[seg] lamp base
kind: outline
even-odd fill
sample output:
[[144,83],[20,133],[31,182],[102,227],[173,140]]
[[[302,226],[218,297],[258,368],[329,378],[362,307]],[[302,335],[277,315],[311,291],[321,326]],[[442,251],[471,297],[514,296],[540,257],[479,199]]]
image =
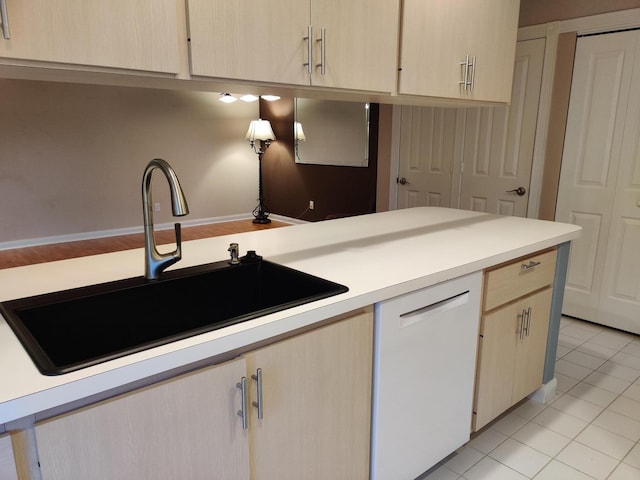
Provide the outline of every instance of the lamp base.
[[271,223],[271,220],[269,218],[265,217],[256,217],[252,222],[252,223],[257,224],[267,224]]
[[253,212],[254,217],[253,224],[268,224],[272,221],[267,217],[271,214],[263,205],[262,201],[260,201],[259,205],[255,208]]

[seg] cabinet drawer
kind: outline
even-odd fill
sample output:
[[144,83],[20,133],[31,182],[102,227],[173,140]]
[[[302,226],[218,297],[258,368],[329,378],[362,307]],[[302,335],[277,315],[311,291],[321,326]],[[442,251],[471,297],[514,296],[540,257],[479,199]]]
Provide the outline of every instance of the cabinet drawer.
[[553,283],[557,253],[556,249],[524,257],[510,263],[485,272],[483,311],[487,311]]

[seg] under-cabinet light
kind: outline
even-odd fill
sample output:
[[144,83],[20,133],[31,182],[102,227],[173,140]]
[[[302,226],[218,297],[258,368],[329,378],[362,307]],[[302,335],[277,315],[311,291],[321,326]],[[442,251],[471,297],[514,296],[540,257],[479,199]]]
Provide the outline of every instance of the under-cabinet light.
[[237,98],[229,93],[221,93],[219,99],[221,102],[228,103],[232,103],[238,100]]

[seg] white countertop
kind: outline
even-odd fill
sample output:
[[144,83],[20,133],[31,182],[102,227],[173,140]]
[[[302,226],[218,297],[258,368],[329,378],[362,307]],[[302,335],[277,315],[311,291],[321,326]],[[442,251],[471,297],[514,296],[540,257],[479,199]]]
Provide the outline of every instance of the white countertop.
[[[348,286],[350,292],[151,349],[60,376],[41,375],[4,319],[0,316],[0,425],[17,419],[240,348],[337,315],[475,271],[577,238],[581,229],[574,225],[434,207],[420,207],[409,209],[184,242],[182,260],[171,268],[180,268],[227,259],[228,243],[238,242],[242,256],[249,250],[255,250],[266,259]],[[142,275],[144,271],[144,249],[126,251],[0,270],[0,301]]]

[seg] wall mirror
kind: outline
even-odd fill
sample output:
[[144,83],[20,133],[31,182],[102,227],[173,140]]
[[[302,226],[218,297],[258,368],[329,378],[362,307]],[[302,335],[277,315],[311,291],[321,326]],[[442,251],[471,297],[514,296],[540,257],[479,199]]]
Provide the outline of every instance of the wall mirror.
[[359,167],[367,167],[369,154],[369,103],[359,103],[296,98],[294,103],[295,121],[301,123],[305,139],[297,140],[294,129],[294,135],[296,163]]

